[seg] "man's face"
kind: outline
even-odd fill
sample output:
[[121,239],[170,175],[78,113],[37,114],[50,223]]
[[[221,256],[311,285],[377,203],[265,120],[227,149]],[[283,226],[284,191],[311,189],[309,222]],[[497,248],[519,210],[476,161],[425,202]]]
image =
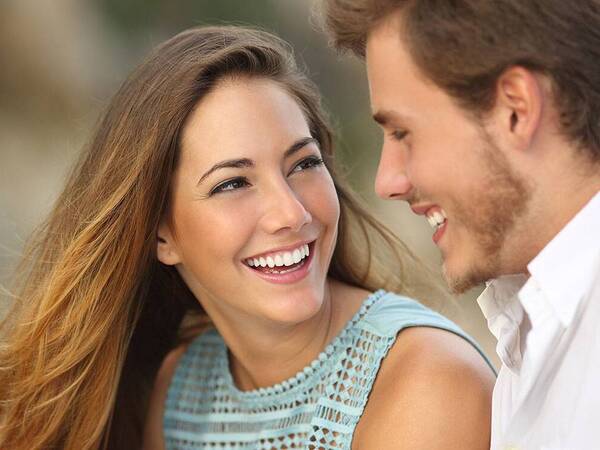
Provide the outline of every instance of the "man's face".
[[518,250],[518,240],[511,237],[519,232],[519,219],[524,213],[530,196],[527,182],[515,173],[502,149],[486,131],[481,123],[469,116],[444,92],[423,76],[416,67],[401,40],[397,21],[391,18],[377,26],[367,37],[366,59],[373,113],[384,132],[383,148],[375,185],[376,192],[381,198],[406,200],[416,214],[425,215],[434,229],[433,240],[440,249],[444,260],[444,272],[449,285],[457,293],[505,272],[509,262]]

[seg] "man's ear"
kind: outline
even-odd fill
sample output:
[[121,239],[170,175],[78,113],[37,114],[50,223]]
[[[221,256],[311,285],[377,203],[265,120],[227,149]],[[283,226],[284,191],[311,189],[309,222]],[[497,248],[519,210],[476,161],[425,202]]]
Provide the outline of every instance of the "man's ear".
[[495,119],[497,130],[507,142],[511,143],[513,147],[522,150],[528,149],[541,121],[544,104],[544,93],[541,81],[533,72],[520,66],[514,66],[507,69],[501,74],[496,83],[496,98],[493,115]]
[[181,262],[181,260],[174,236],[169,225],[163,220],[158,227],[157,246],[157,257],[159,261],[166,265],[175,265]]

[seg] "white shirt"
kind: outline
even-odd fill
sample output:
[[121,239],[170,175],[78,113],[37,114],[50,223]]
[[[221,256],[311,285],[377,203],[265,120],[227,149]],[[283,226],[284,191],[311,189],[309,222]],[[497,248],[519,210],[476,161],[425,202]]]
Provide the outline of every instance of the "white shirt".
[[491,331],[498,340],[497,351],[502,363],[493,395],[492,430],[492,450],[507,449],[589,450],[600,449],[600,192],[593,198],[528,265],[529,279],[524,275],[505,276],[490,282],[478,301]]

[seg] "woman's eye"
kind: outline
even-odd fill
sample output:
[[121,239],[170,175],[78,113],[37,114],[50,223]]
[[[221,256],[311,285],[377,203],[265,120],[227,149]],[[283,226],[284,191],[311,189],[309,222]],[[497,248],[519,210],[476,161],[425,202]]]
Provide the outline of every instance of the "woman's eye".
[[316,157],[309,157],[299,162],[292,170],[292,172],[297,172],[323,165],[324,162],[322,158]]
[[209,195],[211,195],[223,192],[232,191],[245,187],[249,185],[248,181],[244,178],[235,178],[224,182],[218,185],[211,190]]

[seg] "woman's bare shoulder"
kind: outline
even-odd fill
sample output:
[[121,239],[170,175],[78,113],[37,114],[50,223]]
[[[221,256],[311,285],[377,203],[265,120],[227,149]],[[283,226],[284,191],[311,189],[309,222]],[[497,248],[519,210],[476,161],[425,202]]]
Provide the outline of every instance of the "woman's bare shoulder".
[[481,356],[469,342],[453,333],[440,329],[425,327],[414,327],[402,331],[382,364],[363,415],[357,427],[352,449],[370,448],[387,449],[403,448],[435,450],[440,449],[489,449],[491,413],[491,398],[495,376]]
[[169,352],[164,359],[157,373],[155,380],[145,424],[143,444],[143,450],[164,450],[163,422],[164,406],[166,399],[169,386],[178,364],[188,345],[182,345]]

